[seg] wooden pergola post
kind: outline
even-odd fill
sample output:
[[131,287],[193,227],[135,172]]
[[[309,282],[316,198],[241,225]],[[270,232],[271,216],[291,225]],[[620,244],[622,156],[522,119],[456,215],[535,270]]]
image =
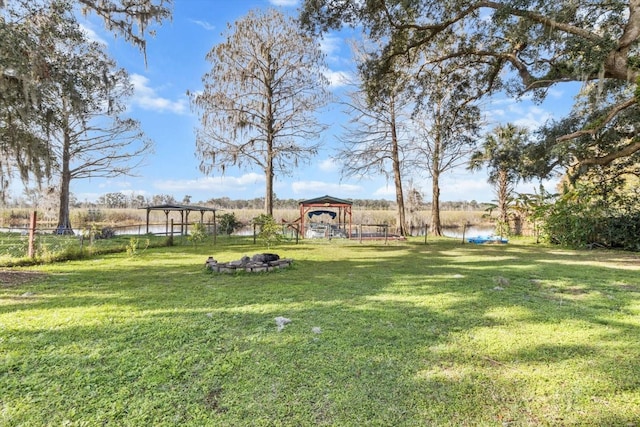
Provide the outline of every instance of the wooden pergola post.
[[[201,215],[201,224],[203,221],[203,217],[205,212],[209,211],[213,212],[214,222],[215,224],[215,216],[216,209],[207,207],[180,205],[171,205],[166,204],[162,205],[149,206],[145,207],[147,213],[146,218],[146,232],[149,233],[150,217],[150,212],[153,210],[162,210],[165,214],[165,234],[169,235],[169,214],[173,211],[179,211],[181,218],[181,235],[184,235],[188,233],[188,219],[190,211],[200,211]],[[173,225],[170,231],[173,232]]]

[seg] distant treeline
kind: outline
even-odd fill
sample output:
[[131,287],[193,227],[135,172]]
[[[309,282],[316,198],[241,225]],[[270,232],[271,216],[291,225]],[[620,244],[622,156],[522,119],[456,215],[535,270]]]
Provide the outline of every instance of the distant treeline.
[[[260,210],[264,209],[264,198],[260,197],[246,200],[242,199],[235,200],[228,197],[214,198],[204,201],[194,201],[190,195],[179,200],[168,194],[160,194],[149,197],[141,195],[129,195],[119,192],[102,194],[96,201],[79,201],[72,193],[70,207],[77,209],[95,209],[99,208],[110,209],[137,209],[152,205],[177,204],[205,206],[228,210],[236,210],[247,209]],[[353,202],[353,209],[374,210],[396,210],[396,202],[383,199],[353,199],[349,198],[345,200]],[[470,211],[485,210],[492,205],[485,203],[480,203],[473,201],[450,201],[440,202],[440,209],[444,211]],[[36,205],[41,207],[47,205],[41,196],[33,200],[26,198],[15,199],[12,203],[7,201],[0,208],[29,208]],[[280,199],[276,198],[274,202],[274,209],[298,209],[300,202],[304,199]],[[411,211],[426,210],[431,209],[431,202],[414,201],[413,205],[405,207]]]
[[[227,210],[248,209],[264,209],[264,198],[256,198],[248,200],[233,200],[227,197],[221,198],[212,198],[204,203],[208,206],[212,206]],[[347,198],[346,200],[353,202],[353,209],[380,210],[396,210],[396,202],[383,199],[355,199]],[[491,206],[485,203],[479,203],[473,200],[471,201],[452,201],[440,202],[440,209],[454,211],[485,210]],[[275,209],[298,209],[301,199],[275,199],[274,206]],[[431,202],[425,202],[420,205],[419,210],[431,209]]]

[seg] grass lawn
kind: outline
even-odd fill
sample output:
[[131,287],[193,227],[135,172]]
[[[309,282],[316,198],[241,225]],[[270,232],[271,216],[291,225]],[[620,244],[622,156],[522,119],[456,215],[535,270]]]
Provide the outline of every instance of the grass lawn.
[[[22,269],[1,275],[0,299],[0,425],[13,426],[242,426],[303,426],[310,425],[371,426],[485,425],[492,426],[640,426],[640,258],[638,254],[601,251],[573,251],[516,241],[505,245],[463,245],[457,240],[378,242],[316,241],[282,245],[266,250],[243,238],[219,239],[216,246],[150,248],[133,257],[123,253]],[[210,254],[222,263],[267,250],[295,260],[292,268],[268,273],[210,274],[202,267]],[[279,332],[274,318],[287,317],[292,321]]]

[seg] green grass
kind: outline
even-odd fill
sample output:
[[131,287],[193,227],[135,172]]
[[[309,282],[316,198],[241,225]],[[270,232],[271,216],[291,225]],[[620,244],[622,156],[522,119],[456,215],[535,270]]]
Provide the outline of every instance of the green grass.
[[[37,234],[34,239],[34,254],[32,258],[28,257],[29,236],[17,233],[0,233],[0,267],[12,267],[23,266],[80,259],[102,254],[132,251],[136,253],[143,251],[150,247],[167,246],[167,240],[165,236],[146,235],[140,236],[117,236],[107,239],[96,239],[92,240],[88,237],[71,235]],[[188,238],[184,236],[176,236],[174,240],[183,242]]]
[[[640,426],[640,259],[633,253],[567,250],[516,241],[507,245],[462,245],[456,240],[357,243],[337,240],[282,245],[269,249],[295,261],[289,269],[269,273],[216,275],[202,268],[209,254],[223,262],[266,251],[246,238],[220,238],[215,246],[151,248],[133,257],[115,254],[19,270],[45,273],[26,283],[0,286],[0,425],[15,426],[69,425],[160,426],[290,426],[323,425],[356,426],[495,425]],[[292,321],[279,333],[274,318],[285,316]]]

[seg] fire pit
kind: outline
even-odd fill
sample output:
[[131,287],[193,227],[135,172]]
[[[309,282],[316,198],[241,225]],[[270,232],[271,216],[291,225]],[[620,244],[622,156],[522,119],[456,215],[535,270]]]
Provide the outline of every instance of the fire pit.
[[232,261],[227,263],[220,263],[211,256],[206,260],[205,265],[206,267],[214,272],[221,273],[231,273],[240,271],[253,272],[265,272],[288,267],[292,264],[293,260],[291,259],[281,259],[278,254],[263,253],[261,254],[256,254],[251,257],[245,255],[239,260]]

